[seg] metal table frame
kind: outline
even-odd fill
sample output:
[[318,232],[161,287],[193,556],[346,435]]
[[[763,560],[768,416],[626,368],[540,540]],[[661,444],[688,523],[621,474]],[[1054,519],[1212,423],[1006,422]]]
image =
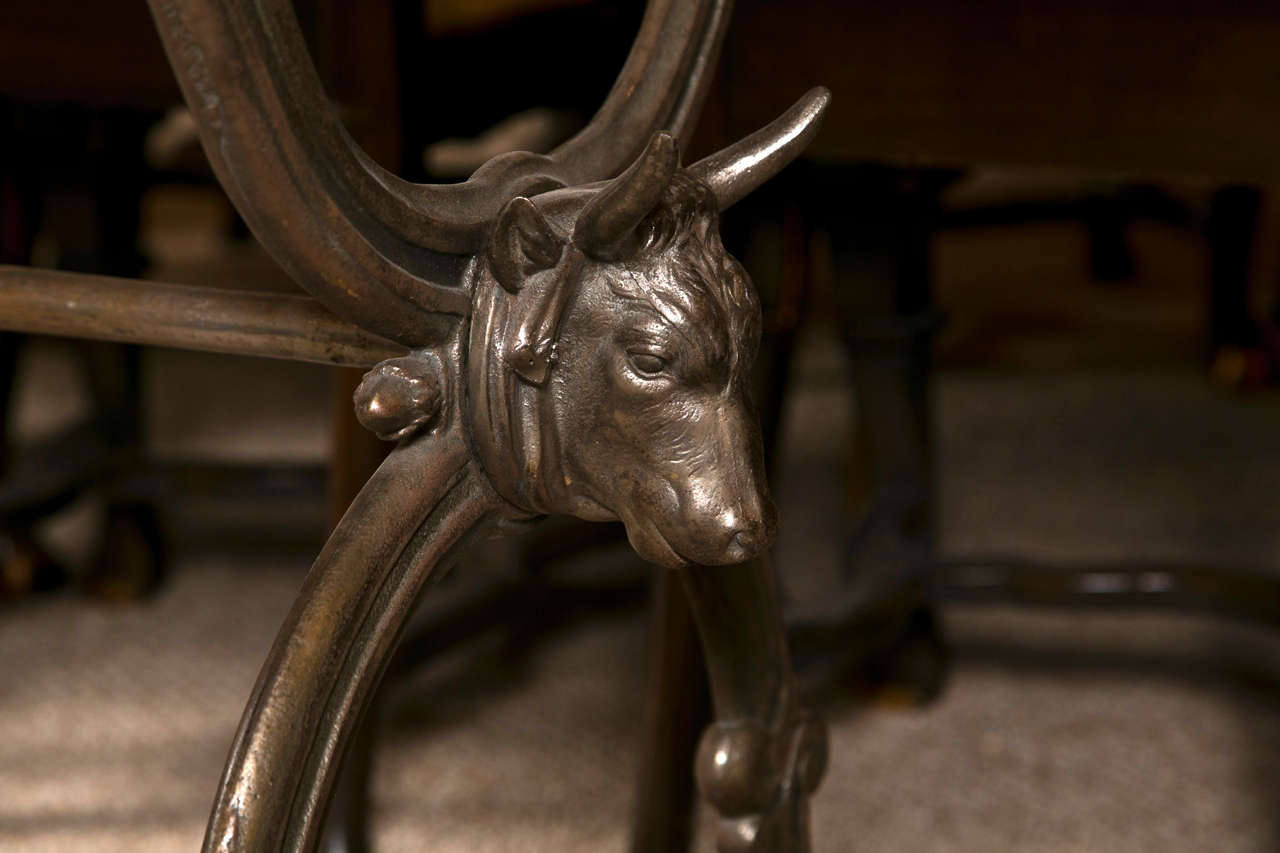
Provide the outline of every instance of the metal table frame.
[[[0,328],[375,368],[355,397],[363,421],[399,444],[362,490],[319,554],[259,676],[231,750],[206,835],[205,851],[315,849],[339,765],[416,600],[475,536],[515,529],[548,512],[624,517],[634,545],[678,571],[694,611],[708,664],[716,721],[703,736],[696,771],[704,794],[720,814],[716,843],[720,851],[808,851],[807,802],[825,767],[825,730],[797,704],[771,572],[759,555],[769,540],[768,500],[759,471],[759,428],[749,415],[740,369],[735,367],[700,422],[688,405],[654,404],[654,441],[678,433],[702,442],[684,453],[719,453],[657,497],[634,484],[653,472],[599,462],[584,473],[634,488],[631,500],[612,506],[542,479],[540,464],[569,453],[552,442],[555,430],[603,410],[620,412],[615,398],[547,393],[551,381],[585,362],[592,337],[571,327],[575,310],[616,308],[598,283],[625,274],[641,289],[663,286],[677,302],[689,289],[669,267],[695,238],[671,234],[672,253],[642,268],[662,205],[694,205],[698,250],[720,259],[714,217],[794,158],[815,134],[830,96],[814,89],[772,125],[685,170],[677,161],[704,100],[729,14],[728,0],[651,0],[630,56],[605,103],[585,130],[547,156],[517,152],[495,158],[460,185],[411,184],[378,167],[348,136],[319,84],[288,0],[149,0],[152,13],[218,179],[262,245],[312,297],[181,287],[12,267],[0,267]],[[730,260],[713,274],[741,308],[730,331],[749,330],[755,296]],[[663,354],[627,351],[633,381],[679,383]],[[639,447],[640,458],[681,471],[675,448]],[[692,308],[685,331],[713,337],[725,331]],[[729,361],[751,361],[750,341],[729,340]]]

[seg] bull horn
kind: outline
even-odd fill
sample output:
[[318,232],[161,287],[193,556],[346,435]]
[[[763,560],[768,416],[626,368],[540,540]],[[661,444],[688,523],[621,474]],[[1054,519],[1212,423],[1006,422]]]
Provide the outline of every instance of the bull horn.
[[816,87],[805,94],[788,111],[768,125],[727,148],[707,157],[690,167],[689,171],[711,187],[722,211],[734,204],[784,168],[804,150],[818,132],[825,112],[831,100],[831,93],[824,87]]
[[586,255],[607,260],[616,260],[626,254],[631,236],[643,218],[656,206],[678,166],[679,155],[675,141],[669,133],[659,132],[653,136],[645,151],[621,174],[599,190],[577,218],[574,229],[574,242]]

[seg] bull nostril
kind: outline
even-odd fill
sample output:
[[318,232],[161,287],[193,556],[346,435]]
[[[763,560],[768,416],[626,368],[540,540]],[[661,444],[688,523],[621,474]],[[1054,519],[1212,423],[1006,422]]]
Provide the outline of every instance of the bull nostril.
[[755,557],[762,549],[766,541],[761,524],[748,522],[744,524],[740,524],[737,530],[733,531],[729,537],[728,548],[729,555],[736,561],[744,561]]
[[739,511],[727,510],[720,515],[718,521],[723,536],[722,543],[721,559],[731,563],[743,562],[756,557],[770,539],[764,521],[752,513],[743,513]]

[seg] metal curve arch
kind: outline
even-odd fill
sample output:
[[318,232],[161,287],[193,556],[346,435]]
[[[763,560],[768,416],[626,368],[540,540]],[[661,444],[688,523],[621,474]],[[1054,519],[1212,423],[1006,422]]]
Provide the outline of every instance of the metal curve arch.
[[512,197],[612,177],[632,160],[653,133],[673,121],[687,135],[704,96],[728,16],[729,0],[651,0],[627,61],[599,113],[586,128],[548,157],[516,152],[496,158],[461,185],[423,185],[406,182],[374,163],[348,135],[324,92],[301,37],[296,16],[288,0],[149,0],[155,22],[218,178],[260,241],[299,284],[339,314],[374,332],[410,346],[430,345],[446,336],[456,317],[468,314],[470,299],[460,284],[462,256],[478,250],[500,208]]

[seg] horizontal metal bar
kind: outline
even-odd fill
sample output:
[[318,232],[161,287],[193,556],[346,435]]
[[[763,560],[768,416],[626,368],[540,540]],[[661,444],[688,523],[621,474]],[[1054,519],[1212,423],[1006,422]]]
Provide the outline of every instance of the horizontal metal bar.
[[989,557],[942,558],[936,565],[937,589],[943,601],[984,604],[1004,604],[1072,608],[1180,608],[1280,624],[1280,575],[1259,568],[1140,562],[1062,564],[997,556]]
[[0,330],[121,342],[338,365],[365,367],[405,354],[405,347],[369,333],[335,316],[315,300],[307,296],[168,284],[11,266],[0,266]]

